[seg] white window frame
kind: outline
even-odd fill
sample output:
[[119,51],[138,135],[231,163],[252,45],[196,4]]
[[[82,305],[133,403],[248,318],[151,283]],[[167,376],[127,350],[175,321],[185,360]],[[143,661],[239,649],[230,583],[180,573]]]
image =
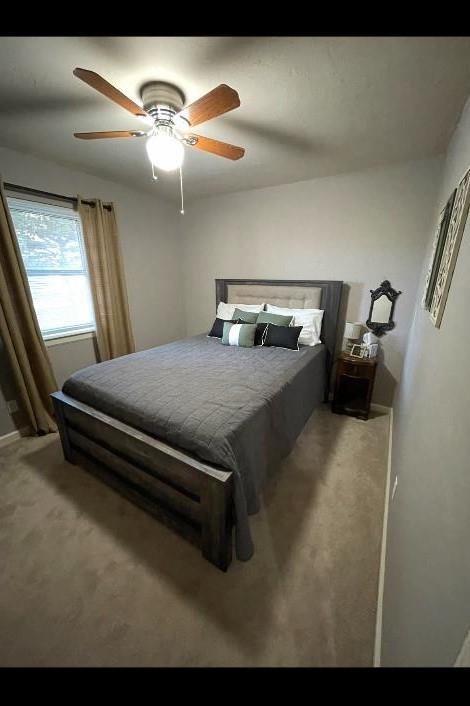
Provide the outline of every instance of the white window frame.
[[[8,206],[10,210],[15,208],[22,209],[35,210],[38,212],[53,215],[58,215],[64,217],[64,211],[68,211],[67,216],[76,221],[78,225],[79,235],[79,243],[82,253],[85,266],[82,272],[86,274],[89,280],[89,273],[83,235],[83,231],[81,219],[78,213],[74,208],[72,203],[57,204],[34,198],[19,198],[13,195],[7,195]],[[91,326],[85,326],[46,333],[41,330],[42,337],[48,346],[57,345],[63,342],[67,342],[73,339],[78,340],[94,337],[96,332],[96,322]],[[71,274],[71,272],[63,270],[62,274]]]

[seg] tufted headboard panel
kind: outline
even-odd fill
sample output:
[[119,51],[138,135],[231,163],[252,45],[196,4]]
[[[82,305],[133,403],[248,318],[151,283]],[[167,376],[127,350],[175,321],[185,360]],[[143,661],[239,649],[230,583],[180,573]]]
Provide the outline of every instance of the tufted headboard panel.
[[282,307],[295,308],[315,308],[320,309],[322,290],[317,287],[288,286],[276,285],[250,284],[227,284],[227,303],[233,303],[248,304],[262,302]]

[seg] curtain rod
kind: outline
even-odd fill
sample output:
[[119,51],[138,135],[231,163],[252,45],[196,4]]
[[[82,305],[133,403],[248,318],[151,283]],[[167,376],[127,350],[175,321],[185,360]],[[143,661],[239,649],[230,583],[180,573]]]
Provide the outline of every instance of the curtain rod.
[[[4,182],[4,188],[7,190],[44,197],[76,204],[78,201],[77,197],[74,197],[57,194],[15,184]],[[81,200],[85,204],[94,207],[96,203],[86,200]],[[111,210],[111,206],[107,205],[104,205],[104,209]]]

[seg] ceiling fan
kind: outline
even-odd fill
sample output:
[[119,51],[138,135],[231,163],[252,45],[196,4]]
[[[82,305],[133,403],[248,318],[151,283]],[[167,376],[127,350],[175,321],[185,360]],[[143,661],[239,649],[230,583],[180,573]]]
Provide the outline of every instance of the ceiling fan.
[[182,190],[181,166],[184,158],[184,146],[190,146],[232,160],[237,160],[244,156],[245,150],[240,147],[192,133],[191,128],[219,116],[240,106],[239,94],[225,83],[220,85],[188,106],[184,106],[185,96],[179,88],[166,82],[156,81],[144,84],[140,90],[143,107],[138,105],[127,97],[97,73],[83,68],[75,68],[73,72],[75,76],[135,116],[144,119],[149,126],[149,130],[137,131],[114,131],[74,133],[75,138],[87,140],[107,138],[124,138],[147,137],[146,148],[152,167],[153,175],[156,180],[154,168],[169,171],[180,169],[180,181]]

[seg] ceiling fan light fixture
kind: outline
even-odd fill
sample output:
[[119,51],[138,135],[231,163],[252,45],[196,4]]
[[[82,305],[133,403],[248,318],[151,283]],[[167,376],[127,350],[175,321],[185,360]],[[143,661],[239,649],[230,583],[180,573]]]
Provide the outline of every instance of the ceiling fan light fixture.
[[147,153],[151,163],[157,168],[167,172],[176,170],[182,165],[184,157],[184,146],[170,133],[165,131],[159,130],[147,139],[146,146]]

